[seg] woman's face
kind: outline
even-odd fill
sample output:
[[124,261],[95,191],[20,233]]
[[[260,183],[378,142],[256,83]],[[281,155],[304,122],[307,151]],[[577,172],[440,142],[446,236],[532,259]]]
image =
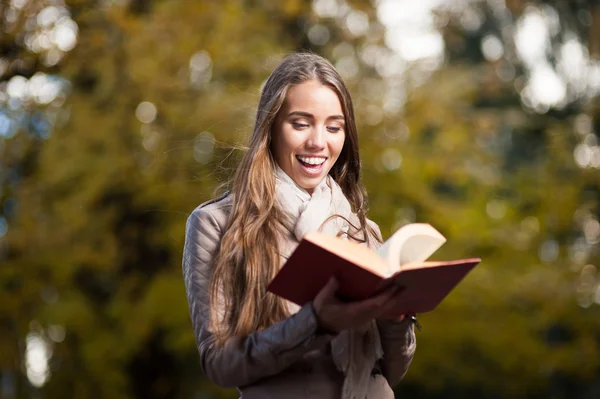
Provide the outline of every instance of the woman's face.
[[340,102],[335,92],[328,87],[315,80],[311,80],[291,87],[272,127],[272,150],[275,160],[284,172],[294,180],[296,184],[312,194],[313,190],[327,175],[341,153],[345,138],[345,120]]

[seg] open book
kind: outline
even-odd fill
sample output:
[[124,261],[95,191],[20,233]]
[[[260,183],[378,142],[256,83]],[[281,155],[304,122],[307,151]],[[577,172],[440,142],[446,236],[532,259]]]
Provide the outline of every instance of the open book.
[[306,235],[268,287],[269,291],[299,305],[312,300],[327,282],[331,276],[335,276],[339,284],[338,295],[347,300],[358,300],[370,297],[390,284],[396,284],[404,288],[398,299],[398,306],[392,314],[385,316],[391,317],[411,312],[421,313],[433,310],[481,259],[475,258],[447,261],[425,261],[447,240],[429,224],[413,223],[404,226],[397,231],[375,252],[365,246],[352,241],[315,232]]

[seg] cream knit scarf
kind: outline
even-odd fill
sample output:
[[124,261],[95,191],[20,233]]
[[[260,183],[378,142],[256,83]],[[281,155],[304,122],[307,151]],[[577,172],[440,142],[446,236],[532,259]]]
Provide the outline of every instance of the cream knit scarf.
[[[328,175],[314,190],[312,195],[296,185],[295,183],[281,168],[277,167],[276,176],[276,195],[279,206],[286,216],[285,226],[299,242],[306,233],[320,231],[333,236],[348,232],[349,226],[344,218],[350,221],[354,226],[358,226],[358,218],[351,210],[351,206],[337,183]],[[365,399],[371,373],[376,361],[382,357],[383,353],[378,330],[374,320],[358,328],[342,331],[331,341],[332,355],[336,366],[345,376],[342,394],[342,399]],[[300,308],[290,303],[290,309],[296,311]],[[336,217],[327,220],[331,215],[339,215],[345,218]]]

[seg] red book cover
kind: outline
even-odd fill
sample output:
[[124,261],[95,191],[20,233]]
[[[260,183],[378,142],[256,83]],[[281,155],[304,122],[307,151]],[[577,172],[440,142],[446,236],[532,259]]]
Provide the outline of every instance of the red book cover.
[[268,287],[269,291],[301,306],[315,297],[331,276],[335,276],[339,284],[338,295],[347,300],[358,300],[370,297],[387,284],[394,283],[404,287],[398,299],[398,307],[390,317],[410,312],[421,313],[433,310],[481,259],[477,258],[448,261],[414,263],[403,266],[400,272],[390,273],[390,265],[378,254],[364,246],[350,241],[324,235],[320,233],[311,233],[304,238]]

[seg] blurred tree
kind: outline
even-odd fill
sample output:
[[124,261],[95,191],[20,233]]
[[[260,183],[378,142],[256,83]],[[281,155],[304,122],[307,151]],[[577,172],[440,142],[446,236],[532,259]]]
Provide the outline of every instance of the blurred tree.
[[354,96],[360,130],[365,182],[369,188],[372,216],[388,234],[400,224],[415,220],[431,222],[450,239],[439,256],[483,256],[484,262],[436,312],[421,317],[426,330],[419,334],[419,352],[398,394],[425,398],[596,397],[599,389],[598,284],[600,213],[598,70],[600,11],[596,1],[519,3],[474,0],[460,5],[381,1],[376,6],[358,1],[329,0],[273,2],[253,1],[195,2],[13,0],[0,4],[3,31],[0,40],[0,292],[1,341],[8,343],[0,355],[1,397],[29,397],[34,384],[45,396],[102,397],[237,397],[235,391],[218,389],[201,376],[179,268],[186,216],[230,172],[219,165],[234,165],[229,149],[249,134],[260,85],[285,52],[309,48],[330,58],[344,76]]

